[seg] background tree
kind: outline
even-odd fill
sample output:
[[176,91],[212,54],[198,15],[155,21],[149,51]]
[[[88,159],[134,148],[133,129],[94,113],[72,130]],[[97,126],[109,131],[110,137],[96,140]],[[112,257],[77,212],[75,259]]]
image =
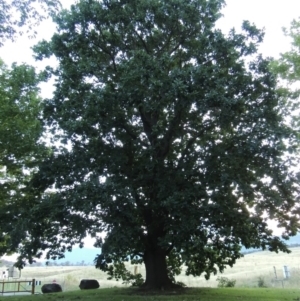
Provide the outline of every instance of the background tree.
[[283,80],[287,80],[290,83],[294,83],[300,79],[300,65],[299,61],[300,53],[300,19],[298,20],[292,20],[289,30],[285,28],[284,31],[285,35],[291,39],[291,50],[285,53],[281,54],[280,59],[274,61],[271,66],[273,71],[280,75]]
[[8,39],[14,40],[17,34],[22,34],[24,29],[31,35],[35,35],[34,27],[38,25],[42,20],[48,17],[56,12],[60,6],[59,0],[0,0],[0,46],[2,46],[5,40]]
[[[146,275],[144,286],[150,288],[173,287],[175,274],[180,273],[180,267],[185,264],[187,274],[197,276],[203,273],[208,277],[234,263],[240,256],[241,244],[248,248],[267,248],[272,251],[289,251],[283,241],[273,234],[267,223],[268,217],[284,228],[283,239],[295,234],[299,228],[299,188],[297,174],[289,170],[296,163],[292,156],[298,147],[297,133],[284,122],[284,98],[276,88],[276,79],[268,69],[269,61],[256,54],[257,46],[263,39],[263,33],[248,22],[244,22],[242,35],[233,30],[226,36],[214,27],[224,1],[220,0],[116,1],[81,0],[68,11],[64,10],[56,19],[58,30],[50,42],[43,41],[35,48],[38,60],[55,55],[59,62],[59,67],[51,72],[56,76],[56,89],[53,99],[47,101],[44,112],[46,124],[51,128],[60,147],[56,148],[52,156],[41,165],[39,175],[32,180],[31,189],[37,194],[23,219],[31,239],[20,248],[20,259],[33,256],[42,249],[48,249],[47,257],[54,258],[83,239],[88,233],[96,237],[99,231],[107,234],[104,243],[99,238],[96,245],[102,248],[102,253],[97,257],[96,266],[117,277],[120,270],[123,275],[122,262],[128,258],[145,263]],[[54,185],[57,193],[43,194],[45,190]]]
[[291,126],[298,128],[299,124],[299,99],[300,91],[299,87],[300,73],[300,19],[298,20],[293,20],[289,29],[284,29],[285,35],[291,39],[291,50],[285,53],[281,53],[279,60],[273,60],[270,66],[273,73],[277,75],[279,80],[278,85],[281,92],[286,94],[286,99],[288,106],[294,114],[288,116],[292,121]]
[[14,224],[17,222],[20,215],[19,209],[23,206],[27,205],[25,192],[23,191],[26,183],[30,178],[34,170],[36,170],[37,162],[46,154],[46,150],[39,141],[42,133],[42,125],[40,121],[42,112],[41,100],[38,95],[39,91],[38,84],[40,80],[33,67],[28,66],[24,64],[19,66],[15,64],[9,69],[0,59],[0,168],[0,256],[7,252],[12,252],[18,244],[14,244],[10,239],[13,232],[20,238],[20,233],[21,229],[16,230]]

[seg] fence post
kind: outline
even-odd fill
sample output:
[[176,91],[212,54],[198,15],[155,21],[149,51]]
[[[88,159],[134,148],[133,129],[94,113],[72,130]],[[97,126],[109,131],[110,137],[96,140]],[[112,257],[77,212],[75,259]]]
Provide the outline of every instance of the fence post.
[[277,279],[276,267],[274,265],[273,267],[274,269],[275,279]]
[[32,279],[32,287],[31,294],[33,294],[34,296],[35,292],[35,279]]

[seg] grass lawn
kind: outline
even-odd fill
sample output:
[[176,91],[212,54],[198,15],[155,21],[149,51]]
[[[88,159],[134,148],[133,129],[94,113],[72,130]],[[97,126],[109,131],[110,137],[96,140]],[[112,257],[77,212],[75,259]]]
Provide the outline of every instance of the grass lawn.
[[237,300],[244,301],[291,301],[295,300],[300,301],[300,289],[286,289],[264,288],[185,288],[181,290],[177,290],[165,292],[161,291],[155,292],[149,292],[128,288],[107,288],[105,289],[67,292],[51,294],[42,294],[26,296],[17,296],[1,297],[8,301],[15,301],[19,300],[26,301],[59,301],[76,301],[80,300],[85,301],[150,301],[169,301],[173,300],[184,301],[233,301]]

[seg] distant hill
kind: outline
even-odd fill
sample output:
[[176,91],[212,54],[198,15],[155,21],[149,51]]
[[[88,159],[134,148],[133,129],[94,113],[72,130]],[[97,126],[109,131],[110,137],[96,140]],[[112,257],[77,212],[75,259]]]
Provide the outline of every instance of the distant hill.
[[[65,254],[65,258],[55,261],[59,264],[68,261],[73,264],[76,264],[82,262],[83,260],[85,265],[86,264],[94,265],[93,262],[96,256],[96,255],[101,253],[101,249],[97,248],[75,248],[70,252],[66,252]],[[298,245],[300,246],[300,233],[299,233],[295,236],[290,238],[289,240],[285,241],[287,245],[291,246]],[[259,249],[248,249],[242,248],[242,252],[245,253],[250,253],[260,251]]]
[[[65,258],[55,260],[54,264],[57,265],[61,265],[68,262],[69,265],[94,265],[94,260],[97,255],[101,253],[101,249],[99,248],[73,248],[72,252],[66,252],[65,254]],[[285,243],[289,246],[293,247],[294,246],[300,246],[300,233],[297,234],[297,235],[290,238],[289,240],[285,241]],[[241,252],[245,254],[250,253],[258,252],[262,250],[258,249],[247,249],[243,247],[242,246]],[[6,256],[6,257],[2,259],[3,263],[7,262],[11,263],[15,262],[15,257],[17,256],[13,255],[15,256]],[[46,261],[47,260],[42,260],[43,265]],[[50,260],[50,264],[54,261]]]
[[287,245],[292,245],[299,244],[300,246],[300,233],[297,234],[297,235],[290,238],[289,240],[285,241]]
[[[94,260],[97,255],[101,253],[101,249],[99,248],[80,248],[76,247],[78,248],[73,248],[71,252],[66,252],[64,258],[58,259],[54,261],[55,260],[49,260],[50,265],[94,265]],[[0,259],[0,266],[8,266],[12,265],[16,262],[17,256],[17,254],[15,254],[11,256],[5,256],[1,258]],[[36,262],[33,266],[38,266],[46,264],[47,260],[46,260],[42,258]]]
[[[291,239],[287,240],[284,240],[284,241],[288,246],[293,247],[300,246],[300,233],[299,233],[295,236],[289,238]],[[261,251],[261,249],[252,249],[254,248],[247,249],[244,247],[242,247],[241,252],[241,253],[245,254],[257,252]]]
[[[73,265],[75,264],[86,265],[94,265],[94,260],[97,255],[101,253],[101,249],[99,248],[73,248],[71,252],[67,252],[64,254],[66,258],[61,258],[54,261],[59,265],[63,263],[68,262]],[[52,262],[52,260],[49,261]]]

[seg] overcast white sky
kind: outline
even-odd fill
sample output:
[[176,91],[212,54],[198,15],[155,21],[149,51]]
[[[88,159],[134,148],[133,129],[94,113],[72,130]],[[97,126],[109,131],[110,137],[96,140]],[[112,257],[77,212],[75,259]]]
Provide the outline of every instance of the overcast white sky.
[[[263,55],[268,56],[278,57],[280,53],[290,50],[290,40],[282,34],[282,27],[288,27],[293,19],[298,19],[300,15],[300,0],[227,0],[227,5],[223,11],[224,17],[216,25],[226,33],[233,27],[240,29],[243,20],[248,20],[260,28],[265,28],[266,35],[260,50]],[[0,48],[0,56],[8,66],[15,61],[19,63],[24,62],[40,67],[42,63],[33,61],[31,47],[42,39],[50,39],[56,26],[48,21],[38,28],[38,34],[36,40],[30,40],[25,36],[21,37],[14,43],[10,42],[6,42],[4,46]],[[50,96],[51,87],[44,85],[42,88],[42,96]],[[64,6],[68,6],[73,0],[62,0]],[[87,242],[86,247],[92,247],[92,243]]]
[[[292,20],[300,16],[300,0],[226,0],[227,4],[223,11],[224,17],[218,21],[217,26],[227,33],[230,28],[234,27],[239,30],[243,20],[248,20],[256,25],[260,28],[265,28],[266,33],[264,42],[260,50],[264,55],[278,57],[279,53],[289,50],[290,46],[288,38],[284,37],[282,31],[282,27],[289,27]],[[8,64],[15,62],[25,62],[36,65],[32,57],[32,52],[30,47],[43,38],[49,39],[52,35],[56,25],[46,22],[38,28],[38,34],[36,39],[30,40],[25,36],[21,37],[14,43],[7,41],[4,47],[0,48],[0,57]],[[61,0],[66,7],[72,0]]]
[[224,17],[217,23],[219,27],[226,32],[232,27],[239,28],[243,20],[248,20],[253,23],[259,28],[265,28],[265,39],[260,50],[264,55],[269,56],[278,57],[279,53],[280,53],[290,50],[290,40],[284,36],[282,32],[282,27],[285,27],[289,28],[291,21],[300,17],[300,0],[227,0],[227,5],[223,10]]
[[[227,0],[227,4],[222,13],[224,17],[218,21],[217,26],[227,34],[230,29],[234,27],[239,31],[243,20],[248,20],[260,28],[265,28],[266,33],[264,42],[260,48],[261,53],[266,56],[278,57],[280,53],[290,50],[290,42],[289,38],[285,37],[282,31],[282,27],[288,27],[293,19],[297,19],[300,15],[300,0]],[[7,41],[4,46],[0,48],[0,57],[5,63],[9,65],[14,62],[20,63],[25,62],[40,68],[47,63],[35,62],[32,56],[32,52],[31,47],[39,41],[43,39],[49,40],[55,30],[55,24],[49,21],[45,22],[37,29],[38,33],[36,39],[28,39],[25,35],[18,38],[16,42]],[[51,83],[41,85],[43,97],[50,97],[52,90]],[[73,0],[62,0],[63,5],[66,7],[73,3]]]

